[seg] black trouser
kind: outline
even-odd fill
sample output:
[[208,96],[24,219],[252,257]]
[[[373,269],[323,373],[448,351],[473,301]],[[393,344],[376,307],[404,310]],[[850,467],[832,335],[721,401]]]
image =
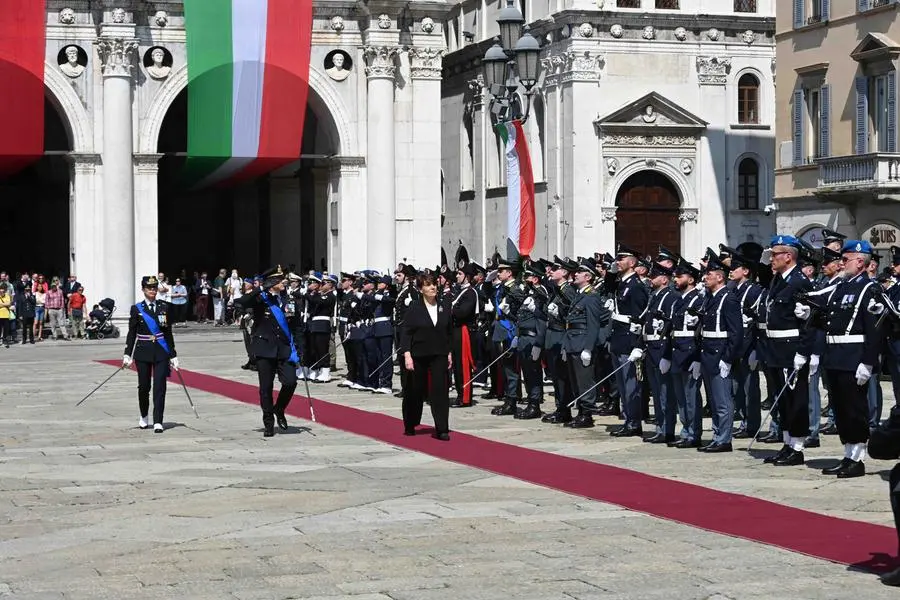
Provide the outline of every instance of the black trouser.
[[898,554],[900,554],[900,462],[891,469],[889,480],[889,496],[894,518],[895,526],[898,536]]
[[568,365],[570,378],[573,388],[573,393],[575,398],[581,396],[577,404],[580,413],[586,412],[594,406],[596,398],[596,388],[586,392],[595,384],[594,375],[594,367],[591,362],[585,367],[580,356],[580,352],[576,353],[569,353],[566,361]]
[[330,332],[312,332],[309,337],[310,345],[308,349],[309,361],[308,367],[312,369],[330,368],[328,347],[330,338]]
[[561,344],[554,344],[544,352],[547,359],[547,373],[552,382],[557,413],[570,413],[570,409],[567,405],[573,398],[567,362],[563,360],[561,355],[562,349]]
[[392,389],[393,359],[393,341],[392,336],[374,337],[375,355],[376,363],[369,368],[378,370],[371,374],[372,387],[377,389],[381,388]]
[[543,401],[543,381],[540,355],[537,361],[532,360],[532,346],[524,345],[516,350],[522,373],[522,378],[524,385],[524,393],[526,398],[530,404],[541,404]]
[[347,370],[346,380],[350,382],[355,382],[357,379],[357,370],[356,357],[355,353],[356,349],[350,340],[346,339],[347,332],[346,330],[346,326],[341,326],[338,331],[344,351]]
[[33,328],[35,317],[22,317],[23,329],[23,337],[22,344],[26,343],[29,339],[34,343],[34,335]]
[[247,354],[248,358],[248,363],[252,365],[256,365],[256,357],[253,355],[251,347],[251,337],[248,328],[244,327],[242,331],[245,350]]
[[[297,385],[296,365],[284,359],[256,357],[257,362],[260,402],[263,415],[263,423],[266,428],[274,427],[274,413],[284,413],[289,403]],[[281,385],[277,401],[273,407],[273,395],[274,381],[276,374]]]
[[357,339],[355,340],[349,340],[345,345],[351,346],[352,350],[351,354],[355,357],[356,365],[356,370],[354,383],[365,387],[369,385],[369,375],[365,352],[365,339]]
[[518,355],[514,348],[503,354],[509,347],[510,342],[495,342],[495,356],[502,356],[498,362],[502,370],[502,376],[498,377],[501,381],[498,396],[502,399],[509,401],[517,401],[521,398],[520,385],[520,380],[518,370]]
[[869,439],[869,430],[868,383],[861,386],[857,385],[855,373],[828,369],[827,373],[829,385],[829,401],[834,412],[835,421],[842,444],[849,444],[866,443]]
[[452,332],[451,346],[453,361],[453,380],[456,390],[457,397],[460,403],[467,405],[471,404],[472,398],[472,386],[469,380],[473,374],[474,364],[470,364],[465,367],[463,363],[463,327],[467,328],[468,334],[469,350],[474,361],[477,331],[464,325],[461,327],[453,327]]
[[436,433],[449,433],[448,363],[447,355],[433,355],[413,358],[414,370],[410,375],[409,385],[403,396],[402,405],[402,411],[405,428],[410,429],[420,424],[423,410],[423,403],[428,397]]
[[0,318],[0,342],[4,343],[8,345],[10,342],[11,331],[10,330],[10,319],[6,318]]
[[[804,438],[809,435],[809,366],[805,365],[793,378],[794,388],[789,386],[785,388],[786,376],[783,369],[770,367],[769,371],[776,395],[784,388],[778,402],[778,415],[782,432],[788,432],[791,437]],[[788,376],[792,372],[792,368],[788,370]]]
[[138,396],[140,415],[145,418],[148,414],[151,384],[151,376],[152,374],[153,402],[154,407],[153,414],[153,423],[163,423],[167,378],[169,374],[169,367],[168,360],[160,361],[155,363],[135,360],[138,377]]

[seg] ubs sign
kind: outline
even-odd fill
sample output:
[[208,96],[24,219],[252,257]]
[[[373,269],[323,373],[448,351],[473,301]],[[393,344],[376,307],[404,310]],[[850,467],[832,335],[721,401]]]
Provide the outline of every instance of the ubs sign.
[[890,224],[878,224],[863,233],[861,239],[869,241],[875,248],[882,249],[888,249],[893,245],[897,245],[900,240],[900,230],[897,226]]

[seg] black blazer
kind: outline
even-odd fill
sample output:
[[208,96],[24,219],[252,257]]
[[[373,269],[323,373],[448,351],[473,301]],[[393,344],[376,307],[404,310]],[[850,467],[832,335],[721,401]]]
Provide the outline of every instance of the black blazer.
[[[170,312],[168,302],[157,300],[155,304],[155,314],[161,332],[171,351],[171,356],[165,352],[158,342],[147,340],[138,340],[137,335],[147,336],[151,333],[144,320],[140,315],[135,305],[131,306],[129,321],[129,326],[124,353],[132,356],[135,361],[156,363],[166,361],[177,356],[171,328],[168,318]],[[141,302],[145,311],[150,312],[147,300]]]
[[[253,326],[251,334],[250,349],[255,357],[283,360],[289,360],[291,353],[291,340],[281,328],[262,296],[262,290],[257,288],[235,300],[235,305],[246,311],[252,311],[253,319]],[[284,301],[280,305],[284,310]],[[272,302],[279,302],[274,297]]]
[[444,355],[449,354],[450,350],[451,328],[451,310],[450,301],[440,296],[437,298],[438,308],[438,316],[436,326],[432,321],[422,298],[416,298],[410,304],[406,312],[400,340],[400,353],[410,352],[413,357]]

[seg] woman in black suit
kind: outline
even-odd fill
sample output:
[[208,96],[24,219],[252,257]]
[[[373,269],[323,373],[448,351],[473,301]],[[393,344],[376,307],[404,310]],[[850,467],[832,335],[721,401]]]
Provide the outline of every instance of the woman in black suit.
[[410,372],[412,384],[404,395],[402,405],[405,435],[415,435],[415,427],[420,424],[425,397],[429,398],[435,429],[432,436],[443,441],[449,441],[449,415],[448,374],[452,365],[450,350],[451,328],[451,308],[447,299],[439,296],[436,278],[433,274],[418,275],[417,283],[421,296],[411,302],[407,311],[401,335],[400,349],[404,357],[404,366]]

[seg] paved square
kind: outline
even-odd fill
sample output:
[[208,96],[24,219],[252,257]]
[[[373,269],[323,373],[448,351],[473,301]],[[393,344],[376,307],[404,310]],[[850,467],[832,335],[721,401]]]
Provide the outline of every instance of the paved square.
[[[1,351],[4,379],[0,389],[0,515],[0,598],[208,598],[212,599],[351,598],[358,600],[498,599],[811,598],[896,598],[897,592],[880,584],[874,575],[776,548],[708,532],[423,455],[363,437],[292,419],[291,433],[263,440],[259,408],[196,390],[191,394],[203,418],[195,419],[180,388],[170,383],[166,416],[172,427],[160,436],[137,429],[136,376],[123,372],[76,410],[74,404],[112,371],[94,360],[120,358],[123,339],[87,343],[47,343]],[[710,456],[608,437],[603,426],[580,432],[489,415],[490,403],[450,414],[452,430],[761,498],[826,514],[892,526],[884,475],[893,464],[869,460],[867,477],[843,482],[819,475],[822,460],[840,454],[839,441],[827,436],[821,449],[808,451],[809,468],[767,469],[744,453]],[[238,369],[245,356],[236,330],[175,332],[183,368],[255,384],[255,374]],[[328,401],[400,417],[400,400],[316,384],[312,394]],[[893,404],[889,385],[884,385],[887,407]]]

